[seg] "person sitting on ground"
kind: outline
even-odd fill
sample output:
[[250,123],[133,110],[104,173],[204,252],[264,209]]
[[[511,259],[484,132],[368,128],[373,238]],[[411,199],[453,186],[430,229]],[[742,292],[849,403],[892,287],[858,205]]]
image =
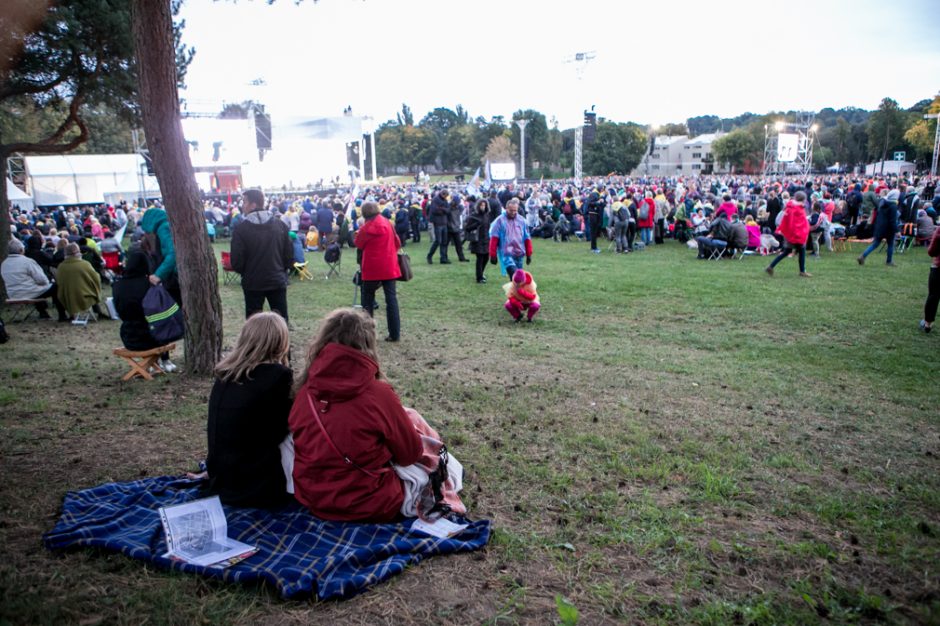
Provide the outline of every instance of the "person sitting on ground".
[[[148,278],[150,261],[147,254],[138,246],[134,246],[128,251],[123,272],[120,279],[112,285],[112,295],[116,311],[121,321],[120,336],[125,348],[132,351],[146,351],[161,346],[151,335],[143,309],[142,302],[151,285]],[[169,359],[169,353],[162,353],[160,367],[165,372],[174,372],[178,367]]]
[[25,248],[20,240],[13,238],[8,245],[8,256],[0,265],[0,270],[9,300],[19,300],[42,299],[35,306],[39,314],[40,319],[50,319],[45,298],[51,298],[58,313],[59,322],[69,321],[68,315],[58,297],[56,283],[48,279],[39,264],[24,255]]
[[922,209],[919,209],[917,219],[917,238],[920,240],[929,241],[932,237],[937,227],[934,222],[929,216],[926,210]]
[[58,296],[69,315],[73,317],[90,309],[99,317],[105,317],[99,306],[101,299],[101,278],[92,265],[83,259],[79,245],[71,242],[66,248],[65,259],[57,269]]
[[761,229],[754,217],[748,215],[745,219],[744,223],[748,233],[748,239],[747,250],[756,250],[761,247]]
[[405,502],[405,489],[389,463],[406,466],[416,463],[422,455],[422,441],[391,385],[387,382],[378,362],[374,322],[365,311],[339,308],[326,316],[311,344],[289,419],[294,446],[293,479],[296,499],[318,517],[329,520],[387,522],[397,519]]
[[205,495],[217,495],[225,505],[244,507],[272,508],[290,502],[279,446],[288,434],[288,418],[291,408],[292,371],[289,366],[288,356],[290,347],[288,327],[284,319],[277,312],[260,312],[250,316],[243,326],[234,349],[219,362],[215,369],[216,378],[209,398],[207,431],[208,453],[206,460],[208,482],[203,491]]

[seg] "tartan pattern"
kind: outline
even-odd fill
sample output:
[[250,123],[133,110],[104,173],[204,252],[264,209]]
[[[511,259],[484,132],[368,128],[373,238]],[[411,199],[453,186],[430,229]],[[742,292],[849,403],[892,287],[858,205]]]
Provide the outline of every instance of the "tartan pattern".
[[45,547],[54,550],[79,547],[97,547],[113,551],[172,570],[199,574],[228,582],[247,583],[263,581],[274,585],[283,598],[303,598],[315,593],[322,599],[349,597],[391,577],[429,556],[472,551],[484,547],[490,538],[490,523],[487,519],[474,522],[457,538],[443,539],[408,533],[413,519],[393,524],[360,524],[323,521],[315,517],[299,504],[291,504],[279,510],[225,507],[229,537],[258,547],[259,551],[247,559],[226,569],[202,567],[162,558],[167,549],[158,511],[159,507],[197,499],[200,481],[165,476],[120,483],[109,483],[86,490],[67,492],[61,516],[54,529],[43,536]]

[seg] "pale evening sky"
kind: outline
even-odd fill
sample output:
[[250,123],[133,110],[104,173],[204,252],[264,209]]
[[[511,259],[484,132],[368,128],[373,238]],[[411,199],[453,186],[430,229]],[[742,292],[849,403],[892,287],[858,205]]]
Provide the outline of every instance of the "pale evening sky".
[[[940,90],[940,37],[936,37],[936,5],[932,0],[854,1],[797,0],[784,3],[727,1],[687,2],[672,0],[644,3],[582,0],[578,2],[493,0],[329,0],[293,2],[186,0],[180,15],[187,20],[183,40],[197,50],[183,94],[191,110],[213,112],[224,102],[258,99],[277,118],[284,115],[339,116],[345,106],[381,121],[392,118],[405,101],[419,118],[433,107],[462,105],[474,116],[510,115],[519,108],[533,108],[558,119],[562,127],[577,124],[581,110],[595,104],[598,115],[617,121],[663,123],[705,114],[732,116],[745,112],[851,106],[872,109],[887,95],[906,108]],[[580,82],[575,79],[575,65],[564,60],[579,51],[596,51],[596,58],[587,64]],[[249,84],[260,77],[267,84],[259,87]]]

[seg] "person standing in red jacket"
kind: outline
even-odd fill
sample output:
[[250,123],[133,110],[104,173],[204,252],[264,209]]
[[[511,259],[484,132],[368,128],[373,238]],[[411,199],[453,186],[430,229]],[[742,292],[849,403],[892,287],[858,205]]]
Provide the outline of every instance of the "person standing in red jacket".
[[797,252],[799,256],[799,268],[801,277],[812,277],[805,270],[806,243],[809,232],[809,224],[804,208],[807,195],[802,191],[797,191],[792,199],[787,204],[777,232],[784,237],[786,244],[780,253],[765,270],[769,275],[773,277],[775,266],[792,252]]
[[365,222],[356,232],[354,243],[361,252],[362,305],[371,317],[373,314],[376,290],[381,286],[385,296],[388,333],[385,341],[396,342],[400,340],[400,320],[396,289],[396,281],[401,275],[397,256],[401,243],[389,220],[380,214],[378,205],[373,202],[365,202],[360,209]]
[[293,482],[295,498],[321,519],[337,521],[388,522],[398,518],[405,498],[404,485],[390,464],[406,466],[416,463],[424,453],[422,441],[399,398],[380,370],[377,358],[374,321],[361,310],[337,309],[325,318],[308,351],[308,361],[302,384],[298,388],[288,421],[294,444]]

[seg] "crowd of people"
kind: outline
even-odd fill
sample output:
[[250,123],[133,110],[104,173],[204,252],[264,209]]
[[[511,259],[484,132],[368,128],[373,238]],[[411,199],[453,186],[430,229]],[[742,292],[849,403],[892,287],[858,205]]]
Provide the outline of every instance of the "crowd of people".
[[[533,238],[584,242],[591,253],[600,255],[599,241],[606,238],[616,253],[627,254],[674,240],[697,250],[699,259],[720,258],[726,250],[779,251],[765,271],[771,275],[782,260],[795,255],[803,277],[808,250],[817,255],[838,236],[872,240],[857,261],[861,265],[883,241],[890,266],[896,239],[904,235],[926,244],[933,260],[921,329],[930,333],[940,298],[940,230],[935,227],[940,202],[934,179],[855,179],[843,176],[809,180],[744,177],[637,179],[616,178],[501,186],[484,191],[462,186],[379,185],[318,196],[270,197],[251,189],[232,201],[206,200],[206,228],[231,237],[231,267],[242,276],[246,320],[235,348],[219,362],[208,406],[206,491],[231,505],[270,507],[295,499],[325,520],[388,521],[416,515],[430,519],[465,510],[458,496],[462,481],[459,461],[448,455],[439,435],[414,410],[405,408],[379,367],[373,311],[376,291],[383,289],[389,342],[399,341],[401,330],[396,291],[401,247],[420,243],[424,231],[431,238],[426,261],[450,264],[450,249],[460,262],[476,256],[475,280],[485,284],[487,262],[507,277],[505,309],[515,321],[532,321],[542,306],[533,276],[526,268],[533,262]],[[131,351],[157,348],[141,304],[148,290],[159,285],[180,302],[174,246],[166,213],[161,207],[118,206],[14,213],[9,255],[0,267],[10,299],[51,299],[63,321],[89,309],[101,314],[101,280],[111,281],[122,343]],[[299,249],[324,250],[355,247],[360,268],[363,309],[337,309],[324,319],[308,350],[306,365],[295,382],[289,365],[290,349],[286,288]],[[116,280],[104,260],[105,254],[118,256],[120,278]],[[160,367],[166,372],[176,368],[164,353]],[[121,235],[127,231],[134,245],[124,251]]]

